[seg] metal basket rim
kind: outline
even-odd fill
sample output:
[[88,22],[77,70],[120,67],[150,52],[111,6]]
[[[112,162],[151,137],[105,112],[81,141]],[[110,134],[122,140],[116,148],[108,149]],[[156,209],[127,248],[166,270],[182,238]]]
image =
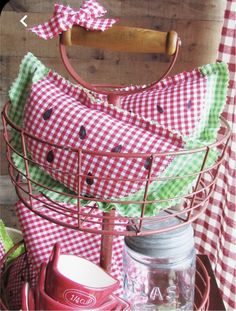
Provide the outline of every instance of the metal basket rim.
[[226,129],[226,133],[220,139],[216,139],[216,141],[208,145],[197,148],[194,148],[190,150],[183,149],[176,151],[168,152],[146,153],[135,153],[129,152],[125,153],[120,152],[118,153],[114,152],[102,151],[92,151],[88,149],[80,148],[75,148],[58,144],[53,143],[47,140],[45,140],[29,133],[19,126],[14,123],[10,118],[8,114],[8,110],[11,102],[7,101],[4,106],[2,113],[3,117],[12,128],[30,138],[42,143],[61,149],[66,150],[64,151],[70,150],[70,151],[89,155],[98,156],[110,157],[119,158],[144,158],[152,156],[153,157],[159,157],[189,154],[201,152],[218,146],[224,143],[231,135],[232,130],[227,120],[222,116],[220,116],[221,123],[223,124]]

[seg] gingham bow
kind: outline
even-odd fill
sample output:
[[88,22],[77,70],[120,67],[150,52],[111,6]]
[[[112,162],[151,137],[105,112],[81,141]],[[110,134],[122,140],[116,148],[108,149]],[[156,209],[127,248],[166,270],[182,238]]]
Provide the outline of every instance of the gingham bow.
[[84,2],[79,10],[72,9],[68,6],[61,5],[57,4],[54,5],[54,14],[52,18],[47,22],[33,27],[29,29],[40,37],[47,40],[52,38],[69,29],[74,25],[78,25],[83,27],[89,30],[99,30],[103,31],[111,27],[117,20],[109,18],[98,18],[104,15],[107,11],[97,2],[93,0],[89,0]]

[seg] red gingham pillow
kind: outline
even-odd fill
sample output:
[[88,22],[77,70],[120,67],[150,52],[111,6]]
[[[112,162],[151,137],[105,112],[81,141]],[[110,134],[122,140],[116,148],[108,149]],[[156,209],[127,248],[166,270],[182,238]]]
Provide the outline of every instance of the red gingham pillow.
[[207,77],[201,74],[200,70],[196,69],[190,72],[183,72],[172,77],[168,77],[147,90],[142,92],[121,97],[121,108],[131,112],[139,114],[146,118],[156,121],[165,126],[173,130],[179,131],[183,135],[191,136],[198,126],[202,115],[205,111],[206,94],[207,84]]
[[[88,92],[79,87],[72,85],[57,74],[50,71],[48,75],[32,85],[24,113],[24,127],[28,133],[53,144],[62,146],[62,149],[27,138],[27,148],[34,161],[50,174],[54,178],[76,192],[78,191],[78,149],[82,148],[92,151],[131,153],[146,153],[167,152],[179,150],[182,146],[183,142],[180,135],[169,130],[164,127],[115,107],[95,98]],[[83,176],[81,183],[81,194],[87,196],[108,198],[125,196],[135,192],[141,188],[145,182],[124,181],[124,179],[140,179],[144,180],[147,178],[149,158],[112,158],[93,156],[86,154],[81,158],[81,169]],[[165,157],[156,159],[153,165],[153,176],[158,176],[167,166],[173,158]],[[76,148],[75,152],[70,148]]]

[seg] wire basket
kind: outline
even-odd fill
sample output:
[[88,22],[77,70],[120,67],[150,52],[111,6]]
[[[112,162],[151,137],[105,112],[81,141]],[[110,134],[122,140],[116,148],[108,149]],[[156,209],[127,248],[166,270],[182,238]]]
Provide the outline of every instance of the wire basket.
[[[204,265],[199,257],[197,257],[196,269],[195,284],[195,295],[194,310],[208,310],[209,301],[210,283],[210,278]],[[6,264],[8,257],[13,253],[15,249],[24,244],[23,240],[18,243],[11,249],[5,255],[0,262],[2,268],[1,279],[1,289],[0,302],[1,310],[9,310],[9,299],[6,294],[7,281],[11,272]],[[21,308],[20,303],[21,299],[20,294],[23,283],[27,281],[31,283],[31,280],[29,270],[29,265],[24,263],[23,270],[21,266],[21,271],[19,271],[22,275],[26,275],[27,277],[26,279],[22,280],[22,282],[18,284],[18,295],[19,295],[18,299],[19,309]],[[27,263],[27,252],[21,255],[26,263]],[[15,265],[14,264],[15,259],[11,265]]]
[[[7,146],[7,159],[9,163],[9,173],[12,181],[16,188],[16,191],[20,199],[27,207],[40,216],[50,221],[66,227],[87,232],[96,233],[106,235],[144,235],[156,233],[173,229],[177,227],[182,226],[197,219],[207,206],[210,197],[214,189],[218,173],[219,168],[224,158],[224,154],[230,137],[230,128],[225,119],[221,117],[221,123],[220,134],[218,140],[210,145],[200,148],[192,150],[183,150],[175,152],[146,154],[142,153],[122,153],[94,152],[87,150],[74,149],[70,148],[70,151],[75,152],[78,156],[78,168],[77,175],[79,181],[87,177],[81,173],[81,164],[83,156],[88,154],[92,157],[109,158],[113,158],[118,159],[124,157],[128,159],[135,158],[147,159],[147,156],[153,162],[156,158],[173,157],[181,157],[192,154],[204,153],[203,161],[200,170],[189,175],[195,178],[195,183],[187,194],[178,197],[174,197],[163,200],[148,200],[148,194],[150,185],[153,181],[172,180],[180,179],[183,177],[176,176],[162,177],[156,178],[152,176],[152,164],[148,167],[145,179],[141,179],[123,180],[117,179],[117,183],[121,181],[136,183],[143,182],[144,192],[143,200],[137,201],[122,201],[118,198],[114,199],[87,197],[81,194],[81,183],[78,181],[78,192],[73,194],[59,191],[55,189],[46,187],[44,184],[37,182],[31,177],[28,164],[33,163],[41,166],[29,157],[27,153],[26,139],[29,138],[35,142],[43,143],[59,149],[67,149],[70,147],[64,146],[56,145],[37,137],[31,135],[12,122],[8,114],[10,103],[8,102],[4,107],[2,115],[4,130],[4,136]],[[102,212],[97,208],[100,202],[106,203],[123,204],[137,204],[141,206],[140,211],[140,215],[136,217],[125,217],[120,215],[114,210],[107,212]],[[177,200],[181,202],[180,206],[175,206],[165,209],[165,215],[160,215],[149,217],[145,216],[145,209],[148,204],[160,204],[164,201],[173,202]],[[181,221],[177,224],[171,224],[166,227],[153,230],[142,230],[142,223],[144,218],[160,223],[173,217],[177,217]],[[35,190],[39,186],[43,189],[48,189],[53,194],[61,194],[67,201],[76,200],[75,204],[66,205],[60,202],[47,197],[47,200],[41,200],[41,198]],[[25,166],[25,171],[21,173],[12,159],[12,153],[15,153],[23,159]],[[212,166],[205,166],[209,153],[213,149],[219,151],[219,156]],[[11,134],[14,130],[21,138],[21,152],[16,150],[12,141]],[[33,201],[41,202],[42,208],[39,209],[34,207]],[[81,200],[90,202],[85,206],[81,206]],[[104,180],[104,176],[96,176],[97,180]],[[129,224],[137,229],[133,231],[129,230]],[[105,177],[106,181],[109,182],[109,178]]]
[[194,304],[194,310],[204,311],[209,309],[209,303],[210,283],[210,278],[204,265],[200,258],[197,255],[196,268],[195,283]]

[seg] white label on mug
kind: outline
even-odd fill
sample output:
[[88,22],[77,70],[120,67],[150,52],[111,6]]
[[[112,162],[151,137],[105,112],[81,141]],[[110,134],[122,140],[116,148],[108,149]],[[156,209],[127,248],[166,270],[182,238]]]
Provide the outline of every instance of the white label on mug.
[[85,292],[74,289],[67,289],[64,293],[64,299],[67,304],[73,306],[79,306],[90,307],[94,306],[96,302],[96,298],[93,295],[85,293]]

